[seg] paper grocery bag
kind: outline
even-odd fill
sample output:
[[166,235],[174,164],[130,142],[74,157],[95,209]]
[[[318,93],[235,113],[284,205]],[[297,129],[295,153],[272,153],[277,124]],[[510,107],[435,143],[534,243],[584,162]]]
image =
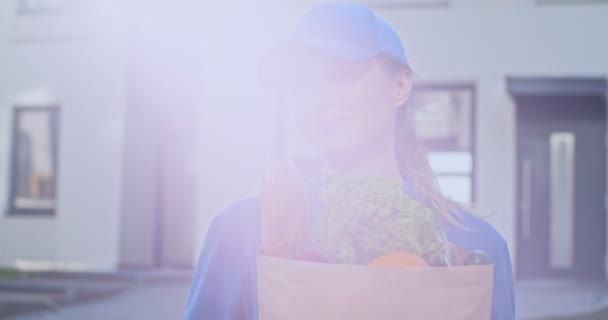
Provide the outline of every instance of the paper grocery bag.
[[482,265],[447,267],[420,267],[386,268],[362,266],[328,264],[284,259],[258,255],[258,292],[260,320],[439,320],[489,320],[491,311],[493,278],[493,265]]

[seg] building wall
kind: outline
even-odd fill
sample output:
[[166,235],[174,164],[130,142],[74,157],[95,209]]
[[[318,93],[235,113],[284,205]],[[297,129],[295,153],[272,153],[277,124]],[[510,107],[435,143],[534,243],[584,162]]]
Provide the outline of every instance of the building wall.
[[[2,1],[0,8],[0,156],[0,264],[7,265],[18,259],[38,259],[80,264],[97,269],[112,269],[119,260],[124,118],[128,81],[121,35],[114,30],[100,30],[99,25],[109,26],[107,19],[92,19],[87,28],[96,35],[85,41],[80,37],[46,42],[26,37],[50,28],[35,24],[15,26],[15,1]],[[608,42],[602,40],[603,30],[608,30],[608,5],[533,6],[522,2],[481,6],[459,0],[455,7],[417,9],[380,6],[378,11],[397,28],[403,39],[418,80],[433,83],[467,82],[476,84],[477,201],[480,208],[504,235],[515,259],[515,217],[516,203],[515,168],[515,107],[504,86],[506,76],[550,77],[555,76],[608,76]],[[302,1],[293,6],[284,4],[201,4],[196,35],[205,46],[201,55],[204,73],[201,85],[198,161],[198,207],[196,244],[192,257],[196,260],[211,219],[234,200],[255,192],[266,160],[272,151],[276,121],[276,97],[272,92],[260,86],[257,61],[266,49],[281,36],[312,1]],[[17,97],[41,92],[49,93],[61,103],[59,197],[56,217],[14,217],[6,215],[10,161],[11,105]],[[306,143],[289,124],[289,150],[296,153],[309,152]],[[48,25],[63,30],[77,29],[61,23]],[[129,229],[138,226],[136,218]]]
[[477,160],[476,177],[478,206],[491,215],[489,219],[505,237],[515,259],[516,211],[516,139],[515,104],[506,91],[506,77],[559,77],[564,76],[583,77],[608,76],[608,42],[601,40],[602,30],[608,30],[608,5],[581,5],[577,6],[490,6],[478,8],[469,7],[435,10],[400,10],[382,13],[398,30],[407,48],[417,74],[421,80],[442,82],[457,81],[469,81],[475,83],[478,89],[476,129]]
[[[0,33],[0,67],[2,74],[0,85],[0,241],[0,265],[11,265],[20,260],[55,262],[90,269],[112,269],[117,261],[121,180],[123,116],[126,90],[123,59],[116,35],[106,36],[94,29],[95,24],[86,25],[91,33],[84,32],[82,23],[74,24],[71,18],[53,17],[51,23],[42,17],[17,21],[16,1],[3,1],[0,5],[1,22]],[[15,99],[33,97],[42,93],[58,102],[60,106],[58,189],[56,214],[52,217],[7,216],[10,166],[11,113]]]

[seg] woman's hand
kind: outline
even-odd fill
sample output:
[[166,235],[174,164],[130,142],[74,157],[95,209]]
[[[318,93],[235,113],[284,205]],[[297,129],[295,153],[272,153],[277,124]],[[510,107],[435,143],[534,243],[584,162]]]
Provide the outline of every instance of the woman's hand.
[[307,204],[305,186],[303,181],[295,166],[288,158],[280,156],[274,156],[270,161],[268,169],[262,182],[260,193],[261,219],[261,241],[263,253],[267,255],[293,258],[297,256],[304,243],[304,232],[306,225]]

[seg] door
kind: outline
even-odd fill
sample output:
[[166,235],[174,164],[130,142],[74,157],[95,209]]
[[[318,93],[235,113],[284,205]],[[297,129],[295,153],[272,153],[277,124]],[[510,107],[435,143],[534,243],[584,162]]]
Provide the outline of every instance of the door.
[[196,239],[195,231],[197,196],[196,166],[200,92],[202,69],[198,42],[187,36],[193,32],[184,20],[172,25],[170,29],[147,23],[131,35],[136,41],[129,43],[128,58],[128,97],[126,114],[120,252],[120,264],[124,267],[180,267],[191,268],[195,257],[194,246]]
[[606,120],[605,101],[598,97],[572,96],[521,96],[516,98],[517,103],[518,139],[518,180],[517,250],[518,254],[517,273],[520,278],[561,277],[603,279],[606,236],[606,213],[604,205],[606,189],[606,154],[605,150]]

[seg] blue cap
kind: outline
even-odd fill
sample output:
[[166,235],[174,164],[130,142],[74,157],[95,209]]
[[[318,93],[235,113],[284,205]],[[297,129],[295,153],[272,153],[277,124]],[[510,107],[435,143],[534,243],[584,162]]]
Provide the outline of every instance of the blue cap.
[[271,67],[291,52],[294,47],[304,46],[313,48],[337,58],[352,61],[365,60],[380,54],[384,54],[407,66],[408,62],[401,40],[395,30],[383,19],[374,14],[372,10],[365,6],[357,4],[338,2],[330,2],[317,5],[310,9],[300,21],[289,35],[287,39],[275,47],[266,58],[272,64],[263,63],[262,67],[266,69]]

